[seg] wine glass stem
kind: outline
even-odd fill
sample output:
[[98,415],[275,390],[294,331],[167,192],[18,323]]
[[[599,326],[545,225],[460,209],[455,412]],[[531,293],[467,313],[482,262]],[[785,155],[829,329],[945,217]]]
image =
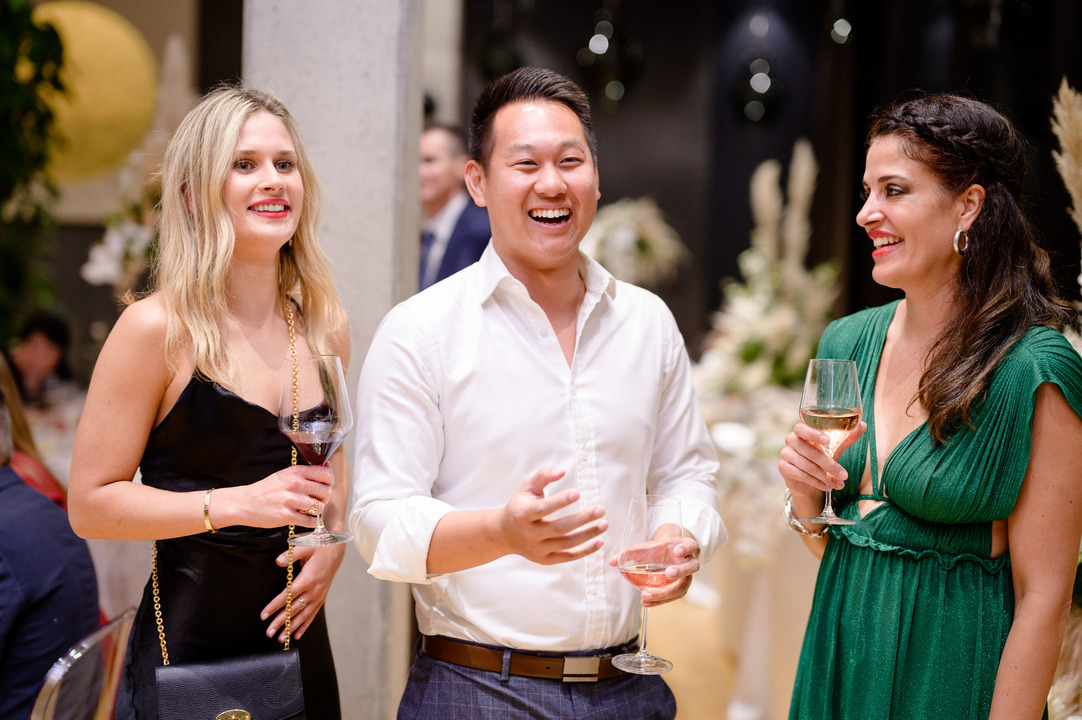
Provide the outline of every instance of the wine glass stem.
[[824,502],[824,506],[821,514],[824,516],[834,516],[831,497],[832,490],[828,489],[825,492]]
[[648,614],[648,607],[643,606],[641,612],[641,623],[640,644],[639,655],[648,655],[647,644]]
[[[833,490],[828,488],[825,492],[824,503],[824,507],[821,513],[822,516],[831,517],[835,516],[833,509],[831,495]],[[838,448],[838,444],[831,443],[823,447],[825,453],[833,460]],[[829,476],[833,479],[833,474]]]
[[[316,526],[312,532],[316,535],[327,535],[328,533],[323,520],[324,514],[325,513],[321,512],[316,516]],[[329,456],[323,461],[322,466],[326,467],[329,466]]]

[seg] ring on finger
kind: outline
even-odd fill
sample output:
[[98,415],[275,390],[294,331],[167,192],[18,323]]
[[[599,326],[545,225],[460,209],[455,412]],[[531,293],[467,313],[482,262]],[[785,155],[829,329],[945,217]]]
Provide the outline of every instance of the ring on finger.
[[307,602],[306,598],[302,596],[301,596],[297,598],[297,602],[302,610],[306,608]]
[[311,506],[307,509],[306,513],[312,516],[315,516],[319,514],[319,506],[320,504],[318,500],[313,500]]

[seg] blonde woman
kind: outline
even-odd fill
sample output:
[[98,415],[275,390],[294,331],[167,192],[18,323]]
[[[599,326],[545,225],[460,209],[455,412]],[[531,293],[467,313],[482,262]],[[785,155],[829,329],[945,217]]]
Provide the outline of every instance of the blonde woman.
[[[342,529],[347,487],[343,452],[334,455],[329,468],[290,464],[290,446],[275,424],[281,384],[291,351],[335,353],[348,363],[348,325],[316,237],[322,191],[292,118],[277,98],[251,88],[223,87],[204,97],[182,122],[166,150],[162,168],[162,211],[152,293],[126,307],[99,356],[77,434],[69,490],[71,524],[82,537],[156,540],[162,616],[166,623],[170,663],[183,663],[273,650],[285,639],[287,525],[314,527],[313,508],[324,511],[329,529]],[[292,627],[293,646],[300,649],[307,714],[321,718],[339,718],[337,685],[322,607],[345,548],[296,549]],[[154,669],[162,660],[149,582],[134,625],[117,707],[117,718],[157,718]],[[142,483],[131,481],[140,468]]]

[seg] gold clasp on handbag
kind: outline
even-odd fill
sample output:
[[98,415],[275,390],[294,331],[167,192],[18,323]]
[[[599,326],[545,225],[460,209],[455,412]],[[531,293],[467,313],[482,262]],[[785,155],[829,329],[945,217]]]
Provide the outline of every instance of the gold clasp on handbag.
[[251,714],[245,710],[235,709],[223,712],[216,716],[215,720],[252,720]]

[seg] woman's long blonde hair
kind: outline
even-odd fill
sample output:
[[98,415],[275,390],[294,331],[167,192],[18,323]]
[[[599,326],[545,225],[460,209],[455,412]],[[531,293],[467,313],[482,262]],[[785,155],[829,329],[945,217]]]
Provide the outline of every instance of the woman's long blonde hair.
[[176,370],[182,349],[189,345],[198,372],[215,381],[235,388],[239,370],[225,346],[222,322],[229,303],[228,275],[235,245],[234,227],[224,200],[224,185],[233,165],[236,142],[246,119],[261,110],[281,119],[293,142],[304,193],[297,229],[289,245],[279,252],[279,289],[284,311],[291,297],[303,310],[303,323],[296,312],[298,323],[314,352],[329,353],[333,338],[344,326],[344,313],[331,279],[329,264],[318,243],[316,230],[322,210],[323,190],[292,117],[277,98],[266,92],[242,86],[222,86],[205,95],[179,125],[164,154],[161,173],[161,210],[158,229],[158,250],[151,281],[151,291],[159,294],[168,317],[165,353],[171,369]]
[[[17,385],[10,367],[1,354],[0,357],[0,398],[6,405],[8,420],[10,424],[11,448],[7,448],[7,455],[11,455],[13,451],[21,451],[40,461],[42,457],[35,444],[30,426],[23,409]],[[5,450],[0,446],[0,465],[4,465],[2,461]]]

